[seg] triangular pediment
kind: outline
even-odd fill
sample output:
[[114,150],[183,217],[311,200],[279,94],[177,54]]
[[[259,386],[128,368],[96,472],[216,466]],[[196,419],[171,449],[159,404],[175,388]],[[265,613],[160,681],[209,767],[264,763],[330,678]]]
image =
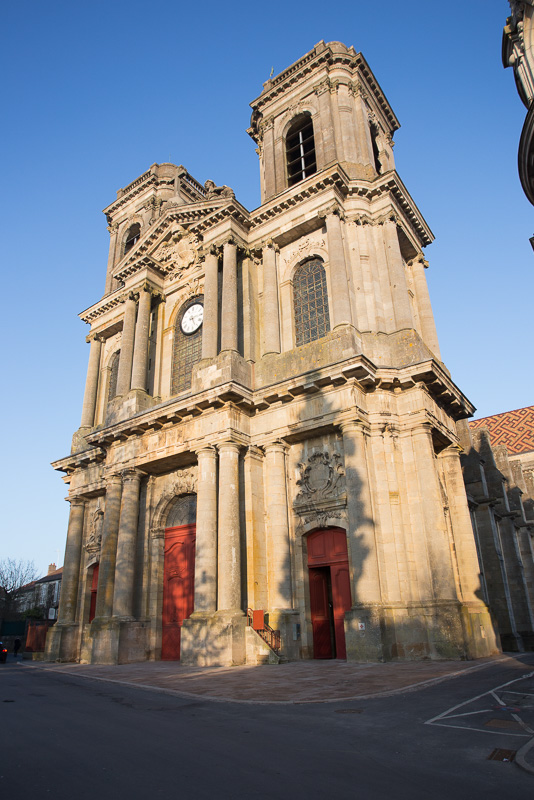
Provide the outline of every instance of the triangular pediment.
[[170,200],[166,203],[161,217],[153,223],[135,245],[118,263],[114,270],[114,275],[118,280],[123,280],[148,263],[162,274],[166,275],[178,267],[185,268],[198,259],[204,233],[213,225],[220,223],[226,217],[233,217],[242,227],[249,228],[249,212],[233,197],[217,198],[200,202],[184,204]]

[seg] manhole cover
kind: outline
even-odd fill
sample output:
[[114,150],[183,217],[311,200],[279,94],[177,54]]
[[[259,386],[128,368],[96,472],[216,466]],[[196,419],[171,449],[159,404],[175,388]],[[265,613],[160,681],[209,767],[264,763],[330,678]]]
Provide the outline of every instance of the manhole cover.
[[485,727],[489,727],[505,729],[523,730],[523,727],[518,722],[514,720],[498,719],[492,719],[485,723],[484,724]]
[[494,749],[488,757],[488,760],[493,760],[507,762],[513,762],[516,752],[516,751],[504,749]]
[[336,713],[345,714],[358,714],[363,713],[363,709],[359,709],[350,708],[346,709],[338,709],[334,712]]

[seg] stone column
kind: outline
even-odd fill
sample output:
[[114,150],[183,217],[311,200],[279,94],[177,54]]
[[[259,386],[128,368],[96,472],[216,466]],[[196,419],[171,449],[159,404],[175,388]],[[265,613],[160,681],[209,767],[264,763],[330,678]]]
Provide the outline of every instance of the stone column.
[[383,226],[384,231],[390,282],[396,325],[397,330],[414,327],[406,278],[404,262],[400,250],[396,222],[391,218],[385,221]]
[[289,537],[288,508],[286,480],[286,454],[288,450],[287,446],[281,442],[276,442],[265,446],[265,480],[266,520],[268,547],[268,570],[269,604],[270,609],[283,610],[290,610],[292,606],[291,577],[291,558]]
[[217,606],[217,453],[214,447],[209,445],[197,451],[198,463],[196,538],[195,569],[194,614],[201,616],[215,613]]
[[125,619],[133,619],[133,605],[136,545],[139,514],[139,492],[142,473],[136,469],[128,469],[122,472],[123,485],[116,555],[113,600],[113,616]]
[[437,467],[432,437],[431,424],[423,424],[412,430],[412,438],[418,475],[423,521],[425,530],[434,596],[435,600],[457,600],[452,565],[451,549],[445,520],[443,504],[438,478]]
[[104,294],[107,295],[113,291],[113,270],[115,262],[115,257],[117,242],[118,231],[119,225],[116,223],[107,227],[110,234],[110,238],[108,260],[106,277],[105,290]]
[[424,269],[429,265],[421,254],[411,262],[417,306],[420,320],[423,340],[433,353],[441,360],[440,352],[436,328]]
[[135,332],[135,343],[133,357],[131,385],[131,389],[135,389],[146,391],[148,361],[149,339],[150,315],[152,295],[148,285],[141,290],[139,298],[139,307]]
[[71,498],[70,503],[70,511],[66,545],[58,615],[58,624],[71,624],[75,622],[77,605],[80,565],[82,547],[85,501],[80,498]]
[[242,613],[241,606],[241,561],[239,487],[239,444],[232,442],[227,442],[219,444],[219,494],[218,579],[218,612]]
[[349,289],[344,246],[341,227],[340,209],[336,208],[326,212],[325,217],[326,222],[330,270],[331,302],[330,310],[333,329],[340,325],[347,324],[352,324]]
[[349,555],[351,559],[353,602],[359,605],[377,604],[381,602],[381,594],[375,528],[371,497],[366,448],[366,436],[362,424],[354,419],[341,423],[343,437],[344,459],[346,478]]
[[130,293],[125,302],[125,306],[119,365],[116,392],[116,396],[122,396],[128,393],[130,389],[133,355],[136,312],[136,298],[134,294]]
[[106,500],[102,536],[101,554],[98,580],[95,619],[107,619],[111,616],[113,603],[116,555],[121,503],[122,485],[121,475],[111,475],[106,482]]
[[202,336],[202,358],[214,358],[217,354],[218,326],[218,256],[216,248],[212,247],[210,251],[205,257],[204,309]]
[[233,240],[228,240],[223,247],[223,276],[222,301],[221,351],[228,350],[237,350],[238,335],[237,324],[237,248]]
[[262,315],[263,329],[262,356],[271,353],[280,353],[280,330],[278,284],[276,262],[276,248],[273,242],[269,241],[263,248],[263,294]]
[[90,337],[90,351],[88,368],[83,403],[81,423],[81,427],[93,427],[96,407],[97,394],[99,381],[101,347],[102,339],[93,333]]

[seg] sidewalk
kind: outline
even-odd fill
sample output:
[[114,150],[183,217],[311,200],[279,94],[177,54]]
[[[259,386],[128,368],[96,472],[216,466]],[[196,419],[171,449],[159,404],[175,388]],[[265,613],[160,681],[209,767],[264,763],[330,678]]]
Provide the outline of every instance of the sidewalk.
[[502,655],[475,661],[406,662],[402,663],[365,664],[341,661],[300,661],[277,665],[228,667],[186,667],[177,662],[146,662],[123,665],[111,665],[53,664],[41,662],[24,662],[24,667],[47,670],[98,680],[107,681],[218,701],[254,703],[321,703],[381,696],[412,690],[501,663],[516,664],[518,669],[525,666],[512,657]]

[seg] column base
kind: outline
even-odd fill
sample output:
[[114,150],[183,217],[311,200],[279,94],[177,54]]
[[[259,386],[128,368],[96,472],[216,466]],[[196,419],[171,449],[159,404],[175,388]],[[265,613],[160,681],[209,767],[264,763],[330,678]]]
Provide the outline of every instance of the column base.
[[71,443],[71,454],[84,451],[93,447],[88,442],[86,438],[87,435],[94,431],[94,428],[85,426],[79,428],[73,435]]
[[149,656],[149,649],[148,638],[149,626],[146,621],[125,620],[117,619],[100,619],[95,617],[84,637],[84,662],[96,664],[118,664],[133,663],[148,660]]
[[44,657],[44,661],[51,661],[74,662],[78,660],[79,654],[80,627],[76,624],[63,624],[57,623],[47,632]]
[[461,607],[462,620],[464,631],[467,658],[472,659],[486,657],[501,652],[497,625],[492,618],[488,608],[483,603],[464,603]]
[[185,665],[206,666],[228,666],[241,665],[246,662],[246,649],[245,638],[246,618],[241,610],[237,611],[226,611],[204,616],[196,615],[184,621],[181,630],[181,663]]
[[192,392],[197,393],[230,382],[234,382],[246,388],[251,388],[251,365],[235,350],[226,350],[219,353],[216,357],[199,361],[193,368],[192,377]]
[[138,389],[134,389],[122,396],[117,396],[107,404],[106,419],[106,424],[112,424],[129,418],[135,414],[146,410],[154,406],[158,402],[158,398],[153,397],[143,390]]

